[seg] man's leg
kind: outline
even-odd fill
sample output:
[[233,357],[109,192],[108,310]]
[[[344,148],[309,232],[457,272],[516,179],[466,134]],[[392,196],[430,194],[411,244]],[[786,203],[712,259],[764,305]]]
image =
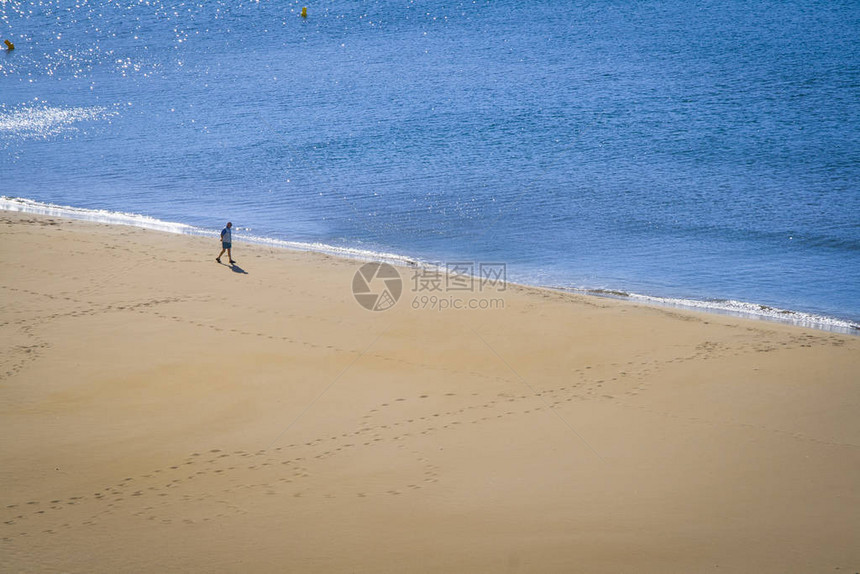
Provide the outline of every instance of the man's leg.
[[222,249],[217,258],[216,257],[216,261],[220,263],[221,262],[220,259],[226,250],[227,249],[222,247]]
[[230,263],[235,263],[235,262],[232,257],[231,250],[231,248],[228,248],[227,250]]

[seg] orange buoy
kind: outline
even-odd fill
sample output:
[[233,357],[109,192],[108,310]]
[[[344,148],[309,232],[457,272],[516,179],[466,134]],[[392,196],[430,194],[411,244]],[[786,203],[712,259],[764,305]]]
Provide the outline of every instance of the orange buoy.
[[13,43],[7,39],[3,41],[4,42],[8,50],[11,51],[15,49],[15,47]]
[[301,17],[306,18],[307,18],[307,7],[302,7],[301,13]]

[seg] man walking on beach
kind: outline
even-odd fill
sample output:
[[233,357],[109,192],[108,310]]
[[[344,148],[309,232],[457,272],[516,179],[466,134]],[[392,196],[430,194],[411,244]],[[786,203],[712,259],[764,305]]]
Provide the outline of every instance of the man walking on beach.
[[232,259],[231,248],[232,247],[231,234],[232,223],[227,221],[226,227],[221,231],[221,235],[222,249],[216,260],[219,263],[221,263],[221,257],[227,250],[229,261],[232,265],[236,262]]

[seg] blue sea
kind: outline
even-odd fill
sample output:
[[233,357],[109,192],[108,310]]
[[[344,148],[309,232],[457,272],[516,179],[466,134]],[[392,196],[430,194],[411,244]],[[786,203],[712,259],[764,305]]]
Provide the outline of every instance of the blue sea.
[[317,1],[1,0],[0,32],[16,49],[0,53],[0,207],[8,209],[64,209],[74,215],[217,233],[228,219],[235,223],[236,238],[428,262],[505,263],[508,281],[678,304],[785,317],[849,330],[860,321],[860,3],[855,0],[682,0],[476,1],[342,0]]

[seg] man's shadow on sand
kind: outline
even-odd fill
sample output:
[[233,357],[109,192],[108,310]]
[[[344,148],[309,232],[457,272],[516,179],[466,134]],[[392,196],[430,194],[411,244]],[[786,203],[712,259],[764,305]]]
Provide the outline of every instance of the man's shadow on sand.
[[230,268],[230,270],[234,272],[234,273],[243,274],[247,274],[249,273],[240,267],[235,263],[229,264],[227,263],[217,262],[221,265]]

